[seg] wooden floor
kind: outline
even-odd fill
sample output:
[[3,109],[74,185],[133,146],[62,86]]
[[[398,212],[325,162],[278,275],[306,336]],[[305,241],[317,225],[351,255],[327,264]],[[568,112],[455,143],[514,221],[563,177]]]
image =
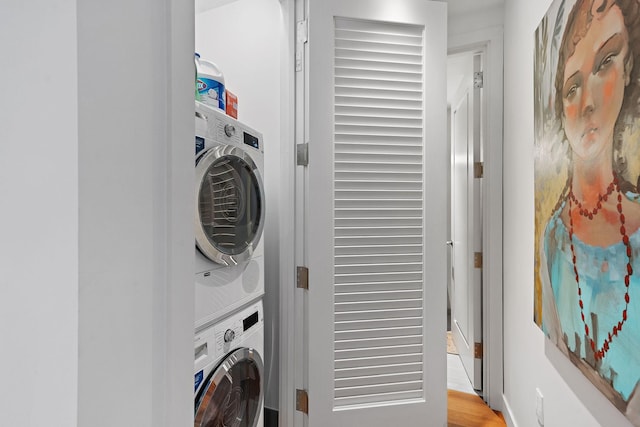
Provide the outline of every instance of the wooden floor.
[[455,390],[448,390],[448,427],[507,427],[502,415],[491,410],[480,397],[474,394],[463,393]]

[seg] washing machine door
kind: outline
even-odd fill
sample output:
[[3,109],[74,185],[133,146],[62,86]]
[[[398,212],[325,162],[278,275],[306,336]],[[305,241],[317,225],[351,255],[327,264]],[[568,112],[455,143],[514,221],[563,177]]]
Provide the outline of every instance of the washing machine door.
[[262,410],[263,389],[263,363],[261,357],[255,350],[248,348],[239,348],[228,355],[217,368],[213,370],[196,398],[194,427],[256,427]]
[[251,258],[252,253],[258,244],[262,235],[265,214],[264,205],[264,191],[261,176],[256,164],[248,153],[240,148],[228,145],[219,145],[209,150],[196,160],[196,215],[195,222],[196,246],[207,258],[224,265],[236,265]]

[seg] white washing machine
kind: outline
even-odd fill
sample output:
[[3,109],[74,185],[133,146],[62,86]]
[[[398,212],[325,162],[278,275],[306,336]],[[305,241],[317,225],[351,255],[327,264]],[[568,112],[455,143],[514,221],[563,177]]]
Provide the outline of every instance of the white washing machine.
[[195,175],[196,179],[195,233],[196,237],[195,272],[195,327],[198,331],[216,320],[262,296],[264,292],[264,254],[262,237],[265,218],[265,202],[263,181],[264,159],[263,139],[260,133],[218,110],[196,101]]
[[260,300],[237,312],[196,334],[195,339],[195,376],[194,380],[195,396],[194,413],[195,427],[227,426],[232,427],[264,427],[264,367],[263,362],[264,340],[263,302]]

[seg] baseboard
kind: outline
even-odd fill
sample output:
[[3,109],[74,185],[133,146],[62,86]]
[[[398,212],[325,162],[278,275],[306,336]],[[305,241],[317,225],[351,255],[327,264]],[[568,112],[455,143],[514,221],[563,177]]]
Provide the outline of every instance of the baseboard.
[[278,427],[279,420],[278,413],[278,412],[279,411],[264,407],[264,427]]
[[507,399],[506,398],[504,394],[502,395],[503,405],[503,409],[502,413],[505,419],[505,421],[508,427],[518,427],[517,423],[515,422],[515,418],[512,411]]

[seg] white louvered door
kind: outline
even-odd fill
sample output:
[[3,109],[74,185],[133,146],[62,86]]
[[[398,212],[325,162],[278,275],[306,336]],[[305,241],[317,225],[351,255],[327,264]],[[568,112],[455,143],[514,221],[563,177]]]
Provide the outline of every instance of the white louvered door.
[[305,251],[310,287],[305,296],[306,386],[309,396],[308,426],[446,426],[446,202],[446,163],[448,159],[446,135],[446,3],[421,0],[310,0],[307,4],[309,34],[307,72],[307,136],[309,143],[309,165],[306,170],[306,201]]

